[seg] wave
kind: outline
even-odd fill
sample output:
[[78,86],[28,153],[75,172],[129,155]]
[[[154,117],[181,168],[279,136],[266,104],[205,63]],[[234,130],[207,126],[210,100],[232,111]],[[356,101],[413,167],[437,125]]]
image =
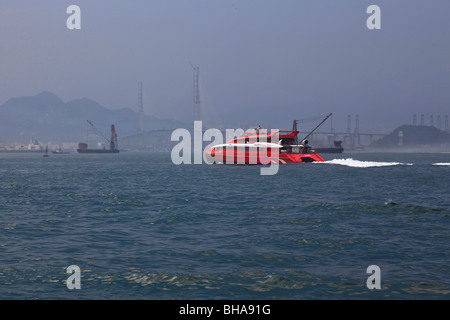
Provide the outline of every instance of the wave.
[[433,165],[440,166],[450,166],[450,163],[433,163]]
[[325,163],[330,164],[336,164],[343,165],[351,167],[367,168],[368,167],[382,167],[386,166],[405,165],[414,165],[411,163],[389,162],[364,161],[356,160],[355,160],[351,158],[346,158],[348,159],[335,159],[327,161],[325,161]]

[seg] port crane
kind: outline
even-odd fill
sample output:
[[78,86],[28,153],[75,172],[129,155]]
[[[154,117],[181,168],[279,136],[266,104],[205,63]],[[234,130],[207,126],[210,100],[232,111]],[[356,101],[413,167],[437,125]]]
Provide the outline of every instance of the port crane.
[[111,125],[111,135],[109,139],[100,131],[96,128],[92,121],[88,120],[86,120],[100,136],[102,136],[110,145],[110,150],[114,150],[118,149],[118,142],[114,124]]

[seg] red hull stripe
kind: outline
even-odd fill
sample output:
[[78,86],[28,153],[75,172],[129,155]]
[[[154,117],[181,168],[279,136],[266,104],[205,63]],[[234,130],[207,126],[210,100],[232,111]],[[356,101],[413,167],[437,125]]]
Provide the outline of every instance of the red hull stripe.
[[286,154],[282,153],[277,155],[277,152],[262,152],[240,151],[233,152],[227,157],[226,152],[216,152],[212,155],[210,149],[206,153],[208,157],[216,162],[230,163],[239,164],[266,164],[273,163],[275,160],[279,163],[290,163],[313,162],[321,162],[326,161],[318,154]]

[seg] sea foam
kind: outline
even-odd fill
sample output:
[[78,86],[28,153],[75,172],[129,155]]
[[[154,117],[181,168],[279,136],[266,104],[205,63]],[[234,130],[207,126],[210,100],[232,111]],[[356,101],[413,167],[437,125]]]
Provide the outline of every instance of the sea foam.
[[405,165],[412,165],[412,163],[389,162],[364,161],[356,160],[355,160],[351,158],[346,158],[348,159],[335,159],[327,161],[324,163],[331,164],[337,164],[352,167],[366,168],[369,167],[382,167],[386,166]]

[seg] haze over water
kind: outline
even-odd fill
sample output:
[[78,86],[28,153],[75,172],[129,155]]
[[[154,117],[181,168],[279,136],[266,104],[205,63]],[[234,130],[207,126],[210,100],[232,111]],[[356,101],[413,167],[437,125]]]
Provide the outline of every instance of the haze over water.
[[[39,1],[3,0],[0,5],[0,43],[2,49],[0,87],[0,104],[14,97],[31,96],[43,91],[53,92],[65,102],[86,97],[112,109],[130,108],[137,111],[137,82],[144,82],[144,107],[146,115],[191,122],[193,111],[192,65],[199,66],[202,108],[218,114],[212,126],[231,128],[262,125],[268,128],[285,128],[295,119],[334,113],[334,128],[345,131],[347,115],[360,115],[360,130],[389,130],[406,123],[411,123],[413,114],[425,114],[427,123],[431,115],[448,115],[450,72],[450,26],[448,16],[450,4],[447,0],[347,1],[321,0],[294,1],[288,0],[205,1],[147,0],[123,1],[76,1],[81,13],[79,30],[69,30],[65,24],[70,17],[66,10],[74,2],[43,0]],[[367,8],[377,4],[381,11],[381,30],[369,30]]]

